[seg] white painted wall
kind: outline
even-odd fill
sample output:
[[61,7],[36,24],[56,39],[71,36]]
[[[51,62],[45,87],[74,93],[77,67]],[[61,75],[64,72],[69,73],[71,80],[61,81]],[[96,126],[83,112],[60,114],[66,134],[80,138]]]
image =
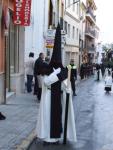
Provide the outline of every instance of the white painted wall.
[[[82,4],[83,2],[83,0],[81,1],[80,10],[80,30],[81,38],[84,42],[85,40],[85,20],[86,14],[86,10]],[[84,4],[85,6],[85,3]]]
[[[79,3],[73,4],[73,0],[70,0],[70,4],[69,4],[69,0],[66,0],[64,4],[65,4],[64,7],[65,8],[64,11],[64,19],[67,23],[67,32],[66,37],[65,52],[65,63],[66,65],[70,63],[70,59],[74,59],[76,65],[79,66],[79,34],[80,28],[79,24],[80,26],[79,13]],[[73,27],[75,27],[75,31],[74,38],[73,37]],[[68,25],[70,25],[70,36],[69,36],[68,32],[69,33]],[[77,30],[78,28],[78,32],[77,34]],[[78,8],[77,6],[78,4]],[[70,8],[69,6],[70,5]]]
[[[70,26],[70,36],[69,38],[68,33],[66,35],[66,44],[68,45],[79,46],[79,23],[78,22],[74,20],[70,17],[67,15],[64,17],[64,19]],[[75,27],[75,35],[73,39],[73,36],[73,27]],[[78,38],[77,36],[77,32],[76,34],[77,30],[78,28]],[[68,26],[67,29],[68,30]],[[69,32],[69,31],[66,31],[68,32]]]
[[102,51],[103,53],[102,48],[102,44],[100,43],[98,44],[97,44],[96,48],[96,52],[100,53],[99,54],[98,58],[97,59],[97,63],[99,64],[103,62],[101,62],[102,56]]
[[[64,19],[69,25],[70,23],[70,38],[67,33],[66,38],[66,44],[74,46],[79,46],[79,29],[80,31],[79,26],[79,22],[80,24],[79,19],[79,12],[77,15],[77,4],[78,3],[74,4],[73,3],[73,0],[70,0],[70,4],[72,4],[74,5],[71,5],[69,8],[68,5],[69,7],[68,0],[66,0],[65,8],[66,8],[64,15],[65,13],[64,18]],[[73,38],[72,34],[73,36],[73,25],[75,28],[75,38]],[[76,29],[78,29],[78,37],[77,39]],[[73,8],[73,7],[75,7],[74,11]],[[68,31],[68,28],[67,29]]]
[[39,53],[43,51],[44,53],[44,42],[46,34],[48,27],[48,12],[49,0],[42,0],[40,1],[36,0],[32,0],[31,17],[31,24],[30,26],[25,28],[25,62],[27,59],[30,51],[34,52],[35,56],[35,58],[37,58],[39,54]]

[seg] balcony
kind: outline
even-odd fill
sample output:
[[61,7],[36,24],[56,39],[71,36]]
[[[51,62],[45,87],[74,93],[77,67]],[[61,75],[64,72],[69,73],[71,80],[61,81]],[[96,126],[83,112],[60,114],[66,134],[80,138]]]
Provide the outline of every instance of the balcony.
[[96,15],[95,17],[91,8],[88,8],[86,14],[87,19],[91,21],[89,22],[93,22],[95,25],[96,21]]
[[96,46],[89,46],[87,47],[88,53],[95,53],[96,48],[94,47]]
[[94,39],[96,38],[96,35],[95,30],[93,30],[89,28],[87,30],[86,28],[85,35],[87,36]]

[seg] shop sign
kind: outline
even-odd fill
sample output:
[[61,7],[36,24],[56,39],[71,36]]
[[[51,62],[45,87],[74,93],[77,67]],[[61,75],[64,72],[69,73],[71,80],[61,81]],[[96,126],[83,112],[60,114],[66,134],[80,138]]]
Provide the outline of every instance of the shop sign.
[[53,48],[54,46],[54,39],[46,39],[46,48]]
[[46,48],[52,49],[54,46],[54,42],[55,34],[55,30],[50,29],[49,28],[47,32],[46,43]]
[[30,21],[31,7],[31,0],[14,0],[14,13],[13,18],[14,20],[13,21],[15,25],[29,26],[30,25]]

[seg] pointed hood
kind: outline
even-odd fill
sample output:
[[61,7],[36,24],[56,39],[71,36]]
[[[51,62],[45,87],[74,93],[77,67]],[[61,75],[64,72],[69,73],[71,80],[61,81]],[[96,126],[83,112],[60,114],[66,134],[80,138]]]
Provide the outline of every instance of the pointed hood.
[[62,66],[62,61],[61,46],[61,30],[59,22],[56,30],[54,45],[53,50],[53,51],[50,63],[51,66],[57,68]]

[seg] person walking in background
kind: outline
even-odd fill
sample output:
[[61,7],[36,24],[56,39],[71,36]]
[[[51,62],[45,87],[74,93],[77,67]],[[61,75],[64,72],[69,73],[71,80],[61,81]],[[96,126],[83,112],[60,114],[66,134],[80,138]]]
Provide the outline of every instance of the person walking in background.
[[45,61],[48,65],[50,61],[50,58],[49,57],[45,57]]
[[27,83],[27,92],[30,93],[32,92],[32,83],[33,79],[34,65],[34,53],[32,52],[29,53],[29,58],[27,62],[26,63],[26,69]]
[[101,65],[101,69],[102,77],[104,77],[105,71],[105,67],[103,63]]
[[112,82],[113,80],[113,64],[111,68],[112,70]]
[[75,64],[74,65],[74,61],[73,58],[70,62],[71,68],[71,78],[70,78],[72,90],[73,92],[73,96],[77,96],[76,93],[76,87],[75,82],[77,79],[77,68]]
[[112,73],[112,69],[109,64],[108,64],[105,70],[105,77],[109,75],[107,74],[111,74]]
[[40,101],[41,97],[42,89],[42,77],[40,73],[40,71],[42,68],[43,67],[48,65],[46,64],[48,63],[44,62],[44,57],[45,59],[44,54],[45,53],[40,53],[38,59],[35,61],[34,70],[35,83],[34,88],[34,95],[37,95],[38,100]]
[[81,80],[84,79],[84,64],[81,64],[80,70],[80,74]]
[[97,76],[97,81],[101,80],[100,79],[100,65],[98,64],[96,64],[96,68]]
[[111,72],[108,72],[108,74],[105,78],[105,90],[108,94],[110,90],[111,92],[112,88],[112,79]]
[[0,120],[5,120],[6,118],[0,111]]

